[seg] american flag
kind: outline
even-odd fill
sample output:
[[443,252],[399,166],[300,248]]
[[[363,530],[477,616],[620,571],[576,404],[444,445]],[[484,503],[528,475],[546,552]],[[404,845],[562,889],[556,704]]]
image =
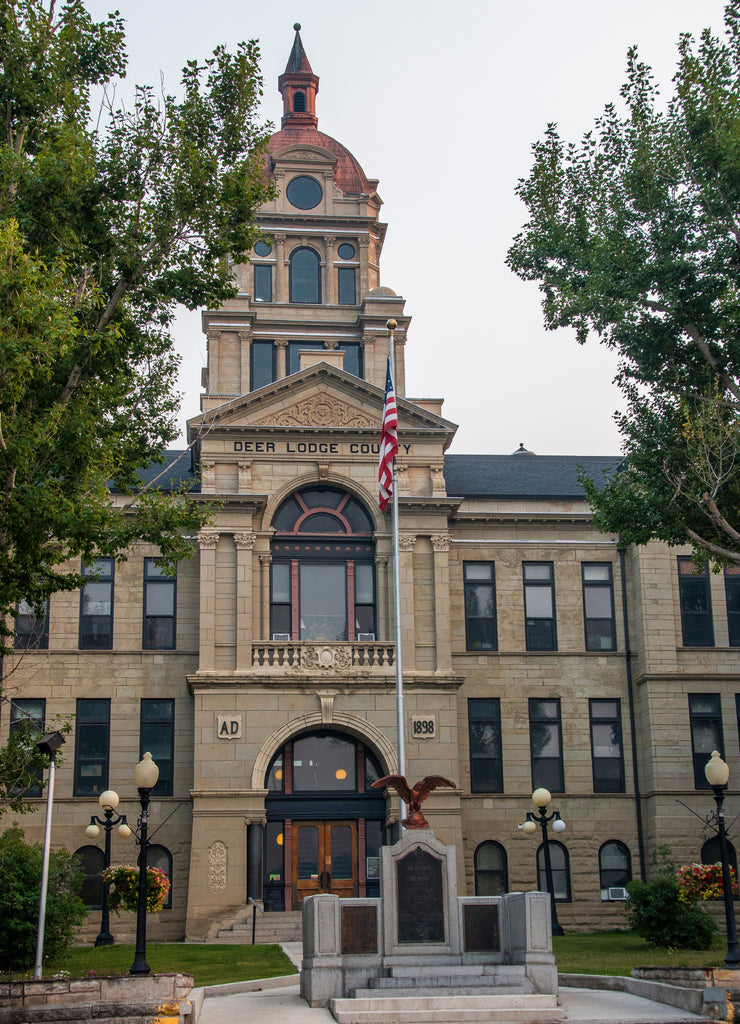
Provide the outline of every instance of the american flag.
[[398,424],[396,400],[392,378],[389,357],[387,367],[386,387],[382,421],[379,463],[379,507],[384,511],[393,492],[393,460],[398,451],[397,428]]

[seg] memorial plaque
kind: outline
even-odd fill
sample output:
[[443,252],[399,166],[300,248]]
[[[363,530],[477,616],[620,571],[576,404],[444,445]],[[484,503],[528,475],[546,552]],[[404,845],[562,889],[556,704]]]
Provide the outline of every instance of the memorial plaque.
[[399,943],[416,943],[445,942],[444,892],[441,860],[418,847],[397,862],[398,939]]
[[463,904],[463,912],[464,952],[500,952],[499,908],[499,904]]
[[373,905],[359,906],[341,906],[341,954],[373,954],[378,952],[378,932],[377,907]]

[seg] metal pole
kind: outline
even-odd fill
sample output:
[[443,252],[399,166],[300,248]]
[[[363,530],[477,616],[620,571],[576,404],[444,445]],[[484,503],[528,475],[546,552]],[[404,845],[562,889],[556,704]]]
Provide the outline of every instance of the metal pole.
[[549,845],[548,830],[547,826],[549,821],[555,818],[555,813],[549,816],[546,813],[545,808],[539,808],[540,822],[543,838],[543,849],[545,864],[546,886],[551,898],[551,913],[552,935],[563,935],[563,930],[559,923],[557,916],[555,893],[552,872]]
[[139,843],[141,848],[139,862],[139,877],[135,958],[129,973],[136,975],[146,975],[152,972],[146,960],[147,871],[148,849],[148,811],[151,789],[147,788],[138,788],[141,805],[141,814],[139,820]]
[[728,968],[735,969],[740,968],[740,950],[738,943],[727,843],[723,805],[725,786],[712,786],[717,809],[718,833],[720,844],[723,884],[724,905],[726,922],[727,950],[725,962]]
[[50,852],[51,826],[55,773],[55,753],[50,753],[49,776],[47,790],[47,799],[41,887],[37,937],[36,957],[34,972],[34,979],[40,980],[42,976],[42,967],[44,938]]
[[[95,947],[114,944],[114,939],[109,929],[109,885],[104,880],[102,895],[102,907],[100,931],[95,941]],[[112,817],[113,809],[105,809],[105,821],[100,821],[105,831],[104,850],[104,865],[106,869],[110,867],[111,859],[111,833],[113,826]]]
[[[393,463],[392,508],[392,533],[393,555],[395,642],[397,743],[398,749],[398,773],[405,776],[405,743],[402,651],[400,565],[399,540],[399,502],[396,467],[396,458]],[[395,366],[394,337],[395,321],[389,320],[387,326],[389,334],[389,353],[391,377],[395,393]],[[405,812],[403,800],[399,799],[399,827]],[[399,398],[396,394],[396,405]]]

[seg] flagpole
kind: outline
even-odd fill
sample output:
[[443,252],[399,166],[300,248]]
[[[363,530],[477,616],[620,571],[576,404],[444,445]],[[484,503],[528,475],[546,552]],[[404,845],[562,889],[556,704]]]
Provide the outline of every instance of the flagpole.
[[[402,655],[400,564],[399,541],[399,498],[397,486],[396,458],[394,456],[392,468],[393,482],[392,487],[392,538],[393,560],[396,680],[396,709],[398,760],[398,773],[405,776],[405,742]],[[386,324],[389,334],[389,351],[390,369],[395,391],[395,357],[394,332],[398,323],[391,318]],[[399,828],[402,832],[401,820],[404,815],[404,802],[399,799]]]

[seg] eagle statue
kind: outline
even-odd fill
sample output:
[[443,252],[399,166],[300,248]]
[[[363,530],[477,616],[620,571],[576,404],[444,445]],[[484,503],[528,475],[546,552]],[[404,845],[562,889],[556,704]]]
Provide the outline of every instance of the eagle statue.
[[456,784],[442,776],[425,776],[410,789],[405,776],[394,774],[379,779],[372,784],[372,788],[391,787],[408,806],[408,817],[400,822],[407,829],[421,829],[428,828],[429,824],[419,807],[433,790],[439,787],[445,787],[456,788]]

